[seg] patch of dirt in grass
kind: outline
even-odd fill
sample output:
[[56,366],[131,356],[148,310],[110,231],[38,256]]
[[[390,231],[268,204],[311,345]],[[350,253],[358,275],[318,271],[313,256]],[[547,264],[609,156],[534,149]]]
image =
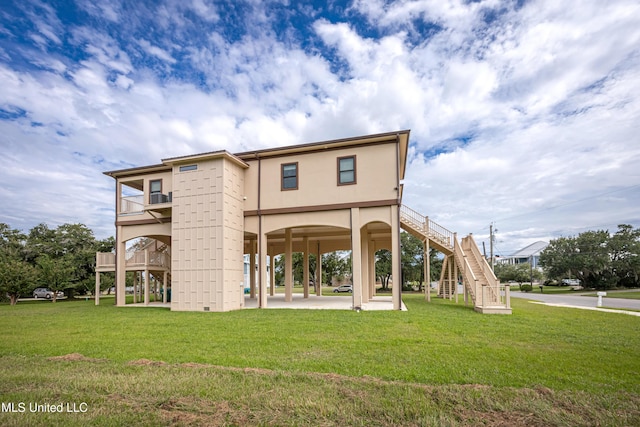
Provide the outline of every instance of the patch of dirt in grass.
[[128,365],[135,366],[168,366],[167,362],[161,361],[155,361],[143,358],[140,359],[128,362]]
[[546,426],[549,424],[541,420],[532,413],[506,412],[483,412],[472,410],[466,410],[458,413],[457,415],[461,420],[461,425],[475,426],[479,425],[483,426],[500,427],[529,427]]
[[172,425],[200,425],[205,426],[248,425],[247,408],[234,408],[227,401],[213,402],[190,397],[182,397],[168,400],[160,405],[160,411],[162,418]]
[[56,361],[77,361],[98,362],[103,362],[107,359],[103,359],[93,358],[87,357],[79,353],[72,353],[70,354],[58,356],[48,357],[47,360]]

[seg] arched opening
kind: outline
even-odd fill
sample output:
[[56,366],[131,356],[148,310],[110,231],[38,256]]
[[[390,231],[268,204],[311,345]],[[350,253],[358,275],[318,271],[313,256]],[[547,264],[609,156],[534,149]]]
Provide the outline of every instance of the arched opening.
[[105,273],[114,273],[114,280],[107,279],[107,284],[115,289],[116,305],[137,304],[167,304],[171,302],[171,237],[163,234],[136,235],[132,232],[127,240],[122,239],[113,253],[96,253],[96,304],[99,304],[100,296],[104,287],[100,276]]

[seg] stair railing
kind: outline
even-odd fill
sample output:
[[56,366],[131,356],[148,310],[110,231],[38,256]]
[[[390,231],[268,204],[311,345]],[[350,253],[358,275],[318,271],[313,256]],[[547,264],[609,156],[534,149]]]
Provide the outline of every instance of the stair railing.
[[482,294],[478,292],[479,282],[478,278],[475,275],[460,244],[454,235],[454,255],[463,279],[464,285],[471,295],[472,301],[476,306],[482,303],[478,300],[478,296],[482,297]]
[[463,239],[462,244],[464,246],[465,252],[471,254],[479,267],[487,283],[482,289],[483,301],[483,306],[492,305],[504,305],[501,296],[502,295],[501,286],[499,281],[480,252],[471,234]]
[[418,212],[410,208],[405,205],[401,205],[400,209],[401,221],[409,225],[431,239],[436,241],[442,245],[449,248],[453,248],[454,233],[443,227],[437,223],[422,215]]

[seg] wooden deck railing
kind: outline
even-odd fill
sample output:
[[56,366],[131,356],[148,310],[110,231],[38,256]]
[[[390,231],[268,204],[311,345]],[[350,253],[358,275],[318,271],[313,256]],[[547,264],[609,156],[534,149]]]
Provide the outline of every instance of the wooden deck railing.
[[428,238],[436,241],[441,245],[451,249],[453,249],[454,243],[454,233],[445,228],[433,221],[410,208],[405,205],[401,205],[400,210],[400,217],[401,221],[407,224]]
[[[146,251],[127,252],[125,256],[125,265],[128,267],[151,267],[170,268],[170,258],[168,254],[164,252],[151,251],[145,250]],[[114,253],[102,253],[98,252],[96,255],[96,270],[104,270],[115,269],[116,258]]]

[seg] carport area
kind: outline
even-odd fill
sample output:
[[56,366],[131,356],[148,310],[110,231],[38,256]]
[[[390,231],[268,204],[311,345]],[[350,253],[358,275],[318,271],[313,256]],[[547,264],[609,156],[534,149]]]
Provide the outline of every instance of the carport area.
[[[339,310],[353,310],[353,299],[351,295],[347,296],[320,296],[310,295],[306,299],[303,294],[293,294],[293,299],[289,302],[285,301],[285,294],[276,294],[269,297],[268,309],[316,309]],[[361,310],[366,311],[372,311],[393,310],[393,302],[391,294],[384,296],[373,296],[369,302],[362,304]],[[258,308],[258,299],[246,296],[244,308]],[[402,302],[400,310],[407,311],[406,306]]]

